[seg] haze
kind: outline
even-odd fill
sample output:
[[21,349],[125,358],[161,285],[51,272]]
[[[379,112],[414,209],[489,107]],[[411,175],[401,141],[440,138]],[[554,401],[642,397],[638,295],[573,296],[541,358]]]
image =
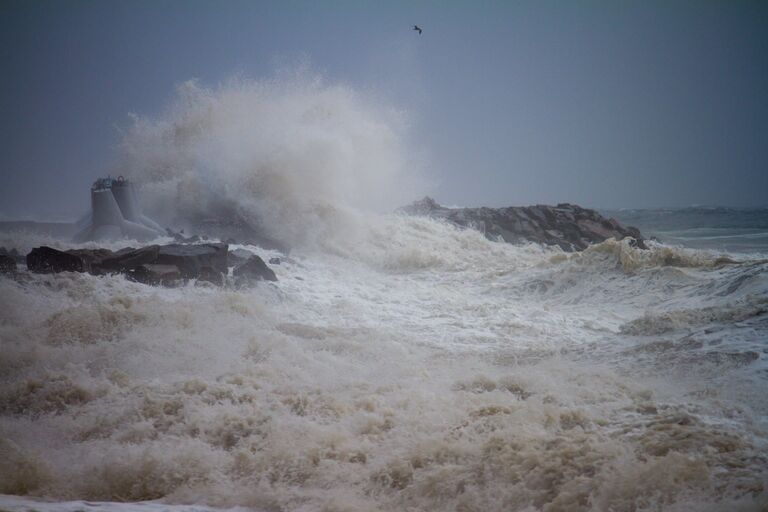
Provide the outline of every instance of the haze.
[[[96,177],[112,172],[117,144],[131,112],[152,116],[162,111],[179,84],[193,78],[210,87],[235,75],[261,79],[298,62],[306,63],[331,83],[343,83],[405,111],[411,123],[409,145],[419,156],[434,185],[413,192],[414,199],[428,192],[444,204],[492,206],[566,202],[609,208],[709,205],[755,206],[768,204],[768,7],[767,2],[385,2],[213,2],[185,1],[45,2],[0,2],[0,216],[5,218],[74,219],[88,208],[88,187]],[[424,29],[421,35],[411,29],[414,23]]]

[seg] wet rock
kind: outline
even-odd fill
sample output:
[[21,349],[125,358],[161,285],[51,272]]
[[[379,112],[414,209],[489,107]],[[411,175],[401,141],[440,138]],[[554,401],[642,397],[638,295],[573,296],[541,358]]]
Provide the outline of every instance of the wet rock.
[[75,249],[64,251],[68,254],[81,258],[85,264],[86,272],[97,274],[99,274],[98,268],[103,260],[113,257],[115,255],[112,251],[105,249]]
[[583,250],[591,244],[602,242],[610,238],[621,240],[627,237],[633,238],[637,247],[645,249],[644,240],[639,230],[633,227],[625,227],[613,219],[607,219],[595,211],[567,203],[561,203],[556,206],[539,205],[523,207],[487,208],[448,208],[440,205],[432,198],[426,197],[421,200],[399,209],[399,213],[444,219],[456,225],[479,230],[488,238],[494,240],[500,239],[510,243],[517,243],[529,241],[550,245],[556,245],[567,251]]
[[279,265],[281,264],[281,261],[279,257],[272,257],[274,258],[270,258],[269,261],[270,264]]
[[201,273],[208,275],[215,273],[223,274],[227,272],[227,253],[228,246],[224,244],[206,244],[196,245],[171,244],[161,246],[155,245],[118,252],[107,258],[102,259],[97,266],[101,273],[124,273],[138,268],[143,265],[174,265],[180,273],[181,277],[187,279],[200,277]]
[[60,251],[47,247],[35,248],[27,257],[27,265],[32,272],[58,272],[65,271],[88,272],[97,275],[120,273],[135,281],[144,283],[169,285],[180,280],[197,279],[223,286],[227,268],[228,245],[216,244],[186,245],[182,244],[154,245],[136,249],[128,248],[115,252],[104,249],[79,249],[67,251]]
[[135,268],[129,270],[125,272],[126,277],[131,280],[145,284],[153,285],[174,286],[180,284],[182,280],[181,272],[177,266],[166,264],[142,264]]
[[154,263],[176,265],[184,278],[195,278],[200,276],[202,272],[208,273],[212,272],[227,273],[228,244],[219,243],[208,243],[210,244],[192,245],[172,244],[159,247],[156,262]]
[[233,272],[236,285],[241,286],[257,281],[265,280],[270,281],[277,281],[276,275],[259,256],[254,255],[246,262],[236,267]]
[[78,249],[63,251],[44,246],[33,249],[27,257],[27,266],[30,271],[40,273],[50,273],[66,271],[85,272],[99,274],[99,266],[103,260],[113,257],[115,253],[106,249]]
[[90,265],[83,257],[54,249],[46,246],[35,248],[27,255],[26,261],[29,271],[39,273],[78,272],[86,272],[90,270]]
[[0,254],[0,274],[8,273],[12,273],[16,271],[16,261],[11,257],[6,255]]
[[159,250],[158,244],[137,249],[127,248],[115,253],[110,257],[105,258],[100,261],[96,267],[97,273],[125,273],[146,264],[158,263],[157,261]]

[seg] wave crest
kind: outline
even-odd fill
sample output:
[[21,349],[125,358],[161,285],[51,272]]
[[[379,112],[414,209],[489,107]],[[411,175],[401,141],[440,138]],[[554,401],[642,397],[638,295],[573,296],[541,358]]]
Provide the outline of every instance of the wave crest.
[[418,165],[404,142],[408,124],[405,113],[389,107],[344,85],[330,85],[303,68],[265,80],[233,79],[215,88],[206,88],[193,81],[181,84],[171,105],[163,114],[154,118],[135,116],[121,143],[120,173],[148,185],[143,192],[148,212],[161,221],[183,227],[206,222],[212,217],[227,221],[238,219],[258,227],[271,236],[293,245],[304,242],[333,222],[333,210],[350,207],[377,210],[393,207],[405,201],[419,181]]

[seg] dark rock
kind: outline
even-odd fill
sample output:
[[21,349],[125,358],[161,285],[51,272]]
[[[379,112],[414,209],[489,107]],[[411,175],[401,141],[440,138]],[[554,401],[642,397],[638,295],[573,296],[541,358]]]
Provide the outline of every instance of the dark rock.
[[421,200],[399,209],[399,213],[444,219],[456,225],[481,231],[488,238],[494,240],[499,239],[511,243],[530,241],[550,245],[556,245],[567,251],[583,250],[591,244],[602,242],[610,238],[620,240],[630,236],[638,248],[646,249],[641,232],[637,228],[623,226],[613,219],[607,219],[595,211],[566,203],[561,203],[556,206],[538,205],[526,207],[485,208],[445,208],[428,196]]
[[76,256],[82,259],[85,264],[86,271],[96,274],[99,274],[99,266],[103,260],[113,257],[115,255],[112,251],[105,249],[76,249],[64,251],[68,254]]
[[175,265],[163,264],[142,264],[125,272],[126,277],[131,280],[145,284],[153,285],[174,286],[182,283],[182,277],[179,269]]
[[16,261],[8,255],[0,254],[0,274],[8,273],[12,273],[16,271]]
[[274,257],[269,259],[269,263],[271,264],[280,265],[281,261],[279,257]]
[[246,262],[240,265],[234,269],[233,273],[237,286],[247,284],[250,282],[264,280],[273,281],[277,281],[277,278],[275,274],[259,256],[254,255]]
[[183,278],[195,278],[200,276],[201,272],[210,272],[227,273],[227,267],[228,245],[221,243],[208,243],[210,244],[192,245],[171,244],[158,247],[157,260],[153,263],[177,265]]
[[196,245],[170,244],[161,246],[155,245],[126,251],[122,251],[100,261],[97,267],[101,273],[122,273],[134,270],[143,265],[174,265],[178,270],[183,279],[199,278],[202,272],[207,276],[217,273],[224,275],[227,271],[227,244],[208,244]]
[[142,265],[157,263],[159,248],[158,244],[137,249],[127,248],[118,252],[107,258],[102,259],[97,266],[98,273],[123,273],[137,268]]
[[42,273],[54,273],[67,271],[74,272],[86,272],[90,270],[90,265],[85,259],[80,256],[57,250],[46,246],[35,248],[27,255],[26,259],[27,267],[31,272]]
[[44,273],[68,271],[87,272],[97,274],[101,273],[99,269],[102,261],[110,258],[115,255],[112,251],[105,249],[76,249],[64,251],[60,251],[47,247],[34,248],[27,258],[27,265],[29,270],[33,272]]
[[156,284],[171,285],[187,279],[198,279],[222,286],[228,269],[227,264],[228,245],[224,244],[210,244],[194,245],[171,244],[162,246],[154,245],[137,249],[128,248],[115,252],[104,249],[77,249],[64,252],[47,247],[35,248],[27,257],[27,265],[32,272],[57,272],[66,271],[89,272],[96,275],[115,273],[122,273],[132,280],[148,284]]

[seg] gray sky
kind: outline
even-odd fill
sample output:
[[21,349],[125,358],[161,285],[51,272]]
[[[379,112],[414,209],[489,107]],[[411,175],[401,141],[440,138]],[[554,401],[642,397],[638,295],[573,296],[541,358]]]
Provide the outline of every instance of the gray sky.
[[[106,1],[0,1],[0,214],[7,217],[74,217],[87,209],[89,183],[109,170],[119,138],[117,127],[128,125],[128,112],[153,115],[169,101],[177,84],[192,78],[212,86],[236,73],[255,78],[268,76],[283,64],[306,59],[331,82],[343,82],[374,93],[409,112],[413,123],[411,144],[427,153],[430,170],[440,181],[431,192],[441,203],[492,206],[564,201],[599,207],[645,207],[711,204],[741,206],[768,205],[768,2],[652,1],[571,2],[527,1],[484,2]],[[425,30],[421,37],[410,29],[415,22]]]

